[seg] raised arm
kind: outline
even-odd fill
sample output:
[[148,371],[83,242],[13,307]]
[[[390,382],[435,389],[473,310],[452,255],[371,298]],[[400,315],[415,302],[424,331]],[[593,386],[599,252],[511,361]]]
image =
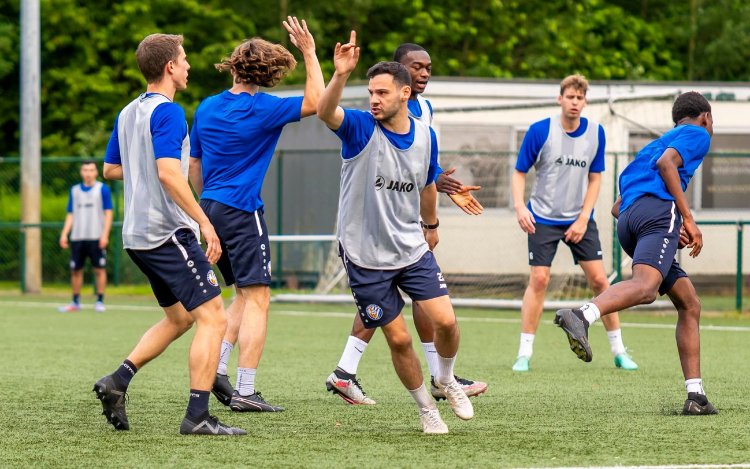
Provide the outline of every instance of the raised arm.
[[328,85],[325,89],[318,103],[317,110],[317,115],[327,126],[333,130],[337,130],[342,124],[344,117],[344,111],[339,105],[345,84],[349,76],[356,66],[360,55],[360,48],[356,46],[356,32],[351,30],[350,41],[345,44],[337,43],[334,52],[334,58],[335,72]]
[[683,191],[678,170],[683,164],[683,159],[678,151],[671,147],[666,149],[657,161],[656,166],[662,179],[663,179],[668,192],[674,197],[676,206],[682,216],[683,226],[691,242],[687,246],[691,248],[689,255],[694,258],[700,253],[703,244],[701,231],[699,230],[691,212],[687,200]]
[[325,86],[320,65],[315,50],[315,42],[313,36],[309,31],[305,20],[300,21],[295,17],[289,16],[283,23],[284,28],[288,31],[290,40],[300,51],[303,55],[306,71],[306,81],[301,111],[301,117],[307,117],[316,113],[318,103]]

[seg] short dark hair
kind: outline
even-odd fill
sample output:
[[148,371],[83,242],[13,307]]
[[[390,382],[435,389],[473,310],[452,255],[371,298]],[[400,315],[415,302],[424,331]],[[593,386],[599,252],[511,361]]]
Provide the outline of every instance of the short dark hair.
[[94,160],[88,159],[81,162],[81,167],[88,165],[96,165],[96,163]]
[[183,35],[159,34],[151,34],[141,41],[136,51],[136,58],[137,64],[148,84],[159,81],[163,77],[165,65],[170,61],[179,59],[179,48],[183,43]]
[[383,61],[372,66],[367,72],[367,78],[370,79],[381,74],[388,74],[392,76],[395,83],[401,86],[411,86],[411,77],[409,72],[404,65],[398,62],[387,62]]
[[672,112],[672,119],[675,124],[687,117],[690,118],[697,118],[701,114],[707,112],[711,112],[711,106],[706,98],[698,92],[691,91],[682,94],[678,96],[673,105]]
[[409,53],[415,51],[427,51],[423,47],[417,44],[411,43],[403,43],[394,51],[393,61],[397,62],[401,62],[402,58]]

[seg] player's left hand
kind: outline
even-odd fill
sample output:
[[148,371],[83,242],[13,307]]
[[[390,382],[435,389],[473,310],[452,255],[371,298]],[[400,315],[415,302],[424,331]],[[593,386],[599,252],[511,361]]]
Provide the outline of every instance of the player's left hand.
[[483,211],[483,207],[471,193],[468,189],[464,191],[448,194],[452,201],[467,214],[472,215],[480,215]]
[[437,191],[451,195],[458,192],[469,191],[477,191],[481,189],[481,186],[464,186],[462,182],[450,176],[456,171],[456,168],[451,168],[439,174],[436,180],[436,187]]
[[211,264],[215,264],[220,258],[222,251],[219,237],[218,237],[213,226],[209,221],[199,226],[201,233],[207,245],[206,252],[206,257]]
[[106,249],[108,245],[109,241],[109,238],[104,236],[100,238],[98,242],[99,249]]
[[686,231],[685,230],[684,226],[681,226],[680,231],[678,245],[678,249],[682,249],[689,244],[689,238]]
[[439,237],[437,229],[422,229],[429,248],[432,251],[436,247],[439,242]]
[[578,244],[583,238],[587,230],[588,220],[579,218],[566,230],[565,235],[565,242],[571,242],[574,244]]
[[302,52],[315,53],[315,44],[314,39],[308,28],[304,19],[300,22],[296,17],[288,16],[286,21],[283,21],[283,25],[289,34],[290,41]]

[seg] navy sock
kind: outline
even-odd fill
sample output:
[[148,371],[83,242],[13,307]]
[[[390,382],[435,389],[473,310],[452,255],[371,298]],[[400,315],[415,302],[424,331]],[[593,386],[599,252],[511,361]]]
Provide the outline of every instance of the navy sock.
[[104,295],[100,293],[98,294],[97,295],[97,301],[99,302],[103,302],[103,297]]
[[114,374],[117,379],[115,380],[126,389],[127,389],[131,380],[136,373],[138,369],[132,362],[127,359],[126,358]]
[[78,304],[80,304],[80,294],[74,294],[73,293],[72,298],[73,303]]
[[187,414],[191,417],[199,417],[208,413],[208,408],[210,391],[202,391],[190,389],[188,406],[187,409]]

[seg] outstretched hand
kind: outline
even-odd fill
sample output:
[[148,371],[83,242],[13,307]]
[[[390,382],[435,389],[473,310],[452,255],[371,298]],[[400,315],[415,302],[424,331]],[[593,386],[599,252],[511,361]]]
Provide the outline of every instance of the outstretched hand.
[[[468,215],[480,215],[483,211],[483,207],[471,193],[469,189],[466,190],[448,194],[452,201]],[[470,186],[474,188],[478,186]]]
[[315,42],[313,37],[308,28],[304,19],[300,22],[296,17],[288,16],[286,21],[283,21],[283,25],[289,34],[289,38],[292,43],[296,47],[303,53],[315,53]]
[[471,191],[477,191],[481,189],[481,186],[464,186],[462,182],[450,176],[456,171],[456,168],[451,168],[439,174],[436,181],[436,187],[438,192],[446,193],[450,195],[458,192]]
[[336,44],[334,52],[334,62],[336,73],[344,75],[349,74],[356,68],[360,53],[360,48],[356,44],[356,31],[352,30],[351,33],[349,42],[344,44],[338,43]]

